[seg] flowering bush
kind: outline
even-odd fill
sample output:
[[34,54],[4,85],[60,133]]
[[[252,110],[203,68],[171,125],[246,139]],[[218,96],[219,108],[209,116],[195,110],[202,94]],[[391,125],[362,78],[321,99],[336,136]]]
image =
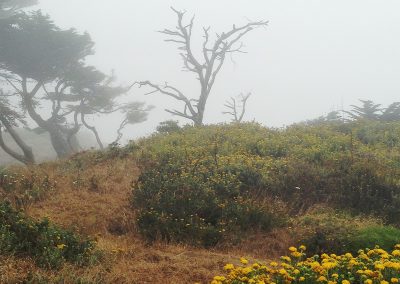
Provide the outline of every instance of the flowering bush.
[[[284,210],[278,208],[278,204],[269,204],[262,200],[256,200],[249,191],[249,183],[254,181],[251,176],[256,174],[254,160],[250,157],[242,156],[216,157],[211,153],[204,151],[201,155],[182,158],[178,155],[171,158],[165,157],[159,161],[156,167],[146,170],[142,173],[134,190],[133,205],[138,211],[137,223],[140,231],[150,242],[158,238],[165,240],[180,242],[188,242],[195,245],[212,246],[223,240],[256,230],[261,230],[265,231],[282,224],[285,220]],[[171,151],[168,155],[174,155]],[[194,151],[191,155],[197,155]]]
[[200,127],[186,127],[177,132],[155,135],[138,142],[136,156],[143,171],[133,189],[133,206],[137,211],[137,223],[139,230],[148,240],[161,239],[205,245],[213,245],[233,235],[247,235],[253,230],[266,230],[282,224],[288,210],[293,215],[302,214],[316,204],[328,204],[332,207],[347,210],[354,214],[370,214],[382,217],[392,224],[400,224],[400,144],[393,136],[384,134],[389,130],[400,134],[400,125],[395,123],[385,127],[372,125],[380,139],[363,137],[364,129],[369,129],[369,125],[338,124],[311,126],[291,126],[284,130],[266,128],[254,123],[247,124],[215,125]]
[[228,264],[223,268],[227,271],[227,275],[214,277],[212,284],[236,284],[255,283],[259,284],[274,283],[278,284],[285,283],[306,283],[348,284],[352,283],[375,284],[400,283],[400,245],[396,245],[393,251],[388,252],[378,247],[373,249],[359,250],[357,255],[353,256],[350,252],[342,255],[329,254],[316,255],[307,259],[305,255],[306,246],[301,246],[298,248],[293,247],[289,248],[290,255],[281,257],[280,261],[274,261],[264,264],[256,262],[250,265],[246,259],[241,259],[242,265],[236,266],[232,264]]

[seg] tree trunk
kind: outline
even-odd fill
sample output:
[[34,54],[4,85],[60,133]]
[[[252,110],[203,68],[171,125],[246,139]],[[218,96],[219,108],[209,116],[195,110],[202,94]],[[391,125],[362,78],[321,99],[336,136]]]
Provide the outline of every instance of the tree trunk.
[[59,159],[60,158],[64,158],[68,156],[73,153],[73,152],[69,144],[67,135],[62,131],[61,127],[55,123],[51,121],[45,120],[37,113],[34,107],[34,103],[32,99],[33,96],[37,91],[40,85],[39,83],[35,88],[35,89],[31,94],[26,92],[24,93],[23,98],[25,105],[30,116],[40,127],[47,131],[50,135],[52,145]]
[[26,144],[24,142],[19,135],[13,128],[6,119],[2,116],[0,116],[0,120],[1,122],[7,130],[10,135],[18,146],[22,151],[24,155],[18,154],[18,153],[14,151],[6,145],[2,135],[1,126],[0,129],[0,146],[4,151],[15,159],[27,165],[36,163],[35,162],[35,160],[33,152],[31,147],[30,147]]
[[50,125],[45,129],[49,132],[52,145],[54,149],[57,154],[58,158],[65,158],[69,156],[74,152],[71,148],[67,138],[61,130],[58,125]]
[[68,142],[72,151],[74,152],[78,152],[82,150],[82,148],[79,141],[78,136],[77,138],[76,134],[72,134],[74,135],[68,136]]
[[204,114],[206,101],[201,99],[200,98],[199,104],[197,108],[197,113],[195,122],[195,126],[202,126],[203,124]]
[[103,150],[104,148],[104,146],[101,140],[96,128],[94,126],[90,126],[86,121],[85,118],[85,114],[83,113],[81,113],[81,120],[84,126],[91,131],[94,135],[98,144],[100,149]]

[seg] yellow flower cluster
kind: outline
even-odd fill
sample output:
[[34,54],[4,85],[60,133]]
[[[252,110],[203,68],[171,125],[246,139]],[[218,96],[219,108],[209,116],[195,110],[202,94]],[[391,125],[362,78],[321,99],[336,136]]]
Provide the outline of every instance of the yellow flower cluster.
[[352,283],[369,284],[385,284],[400,283],[400,243],[392,252],[388,252],[378,247],[371,250],[360,250],[355,257],[350,252],[343,255],[327,254],[318,255],[308,258],[305,256],[305,245],[298,248],[292,247],[289,248],[290,254],[287,256],[283,256],[279,262],[274,261],[265,264],[257,263],[250,264],[246,259],[240,259],[242,265],[227,264],[224,268],[227,272],[227,276],[217,276],[212,280],[211,284],[284,284],[295,283],[308,284],[312,283],[323,284],[348,284]]

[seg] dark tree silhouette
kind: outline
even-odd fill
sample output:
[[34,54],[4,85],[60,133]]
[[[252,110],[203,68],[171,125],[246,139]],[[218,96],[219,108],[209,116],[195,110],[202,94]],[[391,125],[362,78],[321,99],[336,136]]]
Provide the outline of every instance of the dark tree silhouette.
[[[18,111],[21,115],[27,114],[43,132],[48,132],[54,149],[59,157],[64,157],[78,150],[76,135],[82,125],[92,131],[100,141],[98,134],[95,128],[87,123],[86,117],[90,115],[105,114],[119,111],[132,116],[133,109],[129,111],[131,104],[119,105],[116,99],[127,92],[129,87],[113,86],[113,76],[108,76],[92,67],[85,64],[86,57],[93,53],[94,44],[88,34],[79,34],[74,29],[62,30],[55,25],[50,19],[39,11],[29,14],[19,13],[12,17],[0,20],[0,77],[14,93],[13,102],[19,101],[20,107]],[[129,124],[132,119],[128,119]]]
[[384,109],[380,117],[380,120],[385,121],[400,121],[400,102],[395,102],[391,104],[385,109]]
[[[33,164],[35,160],[32,149],[23,140],[15,129],[17,127],[21,124],[25,124],[23,116],[13,109],[9,101],[10,94],[6,93],[3,89],[0,88],[0,146],[4,151],[15,159],[26,164]],[[21,9],[38,3],[34,0],[0,0],[0,20],[11,17]],[[4,130],[8,132],[12,139],[20,150],[21,150],[22,154],[15,151],[4,141],[3,134]]]
[[353,109],[350,111],[345,112],[353,119],[356,120],[364,119],[369,120],[378,120],[380,116],[380,112],[382,111],[381,104],[375,104],[373,101],[369,100],[361,100],[359,101],[363,104],[361,106],[351,105]]

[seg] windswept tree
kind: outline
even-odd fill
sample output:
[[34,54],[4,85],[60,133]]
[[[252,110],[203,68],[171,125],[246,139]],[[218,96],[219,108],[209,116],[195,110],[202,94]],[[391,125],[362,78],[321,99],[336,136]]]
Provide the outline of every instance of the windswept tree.
[[[0,87],[0,148],[16,160],[26,164],[33,164],[35,160],[33,153],[32,148],[26,144],[15,129],[18,126],[26,124],[22,115],[15,110],[11,105],[9,99],[13,95],[6,92]],[[21,9],[38,3],[36,0],[0,0],[0,20],[8,18],[14,15]],[[7,132],[20,150],[19,152],[15,150],[9,145],[5,141],[3,133]]]
[[[164,41],[177,44],[183,63],[185,71],[192,72],[200,84],[199,94],[195,97],[189,97],[176,87],[166,83],[161,85],[148,81],[137,82],[140,87],[147,86],[152,90],[146,94],[160,93],[164,95],[172,97],[183,104],[183,110],[171,109],[165,110],[171,114],[192,120],[195,125],[202,125],[207,101],[218,76],[225,62],[227,56],[237,53],[243,53],[243,45],[241,41],[244,36],[255,29],[261,27],[265,27],[269,22],[263,21],[250,22],[242,26],[233,25],[229,31],[218,33],[213,38],[210,27],[203,29],[203,41],[199,50],[194,50],[193,34],[194,22],[194,16],[186,23],[184,18],[185,13],[172,8],[177,17],[177,26],[173,29],[166,29],[160,32],[168,37]],[[200,51],[201,56],[196,56],[197,51]]]
[[351,111],[347,111],[346,113],[352,118],[350,119],[358,120],[362,119],[369,120],[378,120],[380,116],[381,110],[382,112],[381,104],[375,104],[373,101],[369,100],[361,100],[359,101],[363,104],[361,106],[353,105],[351,105],[352,109]]
[[385,121],[400,121],[400,102],[395,102],[391,104],[388,107],[383,110],[381,116],[380,115],[380,120]]
[[89,125],[86,121],[86,116],[109,113],[120,111],[129,114],[129,104],[121,105],[117,103],[117,98],[127,92],[129,87],[113,86],[113,77],[104,74],[93,67],[86,65],[85,60],[87,56],[93,54],[93,48],[94,44],[88,34],[79,34],[74,29],[62,30],[55,25],[48,17],[39,11],[29,14],[20,13],[12,17],[0,20],[0,78],[8,85],[14,96],[9,100],[20,107],[18,111],[20,115],[27,115],[28,120],[34,121],[40,130],[49,134],[54,149],[59,157],[65,157],[78,150],[76,135],[83,125],[94,133],[99,138],[95,127]]
[[122,130],[129,124],[134,124],[146,121],[148,113],[152,108],[153,110],[153,106],[146,106],[145,103],[141,102],[134,102],[124,106],[122,109],[122,112],[125,113],[125,117],[120,124],[120,125],[117,130],[117,137],[114,141],[113,143],[119,143],[123,135]]
[[248,100],[251,95],[251,92],[246,95],[242,94],[238,97],[240,98],[231,97],[230,100],[226,101],[225,106],[227,109],[227,111],[224,111],[223,114],[227,114],[232,116],[232,122],[237,123],[241,123],[243,119],[244,115],[246,111],[246,105]]

